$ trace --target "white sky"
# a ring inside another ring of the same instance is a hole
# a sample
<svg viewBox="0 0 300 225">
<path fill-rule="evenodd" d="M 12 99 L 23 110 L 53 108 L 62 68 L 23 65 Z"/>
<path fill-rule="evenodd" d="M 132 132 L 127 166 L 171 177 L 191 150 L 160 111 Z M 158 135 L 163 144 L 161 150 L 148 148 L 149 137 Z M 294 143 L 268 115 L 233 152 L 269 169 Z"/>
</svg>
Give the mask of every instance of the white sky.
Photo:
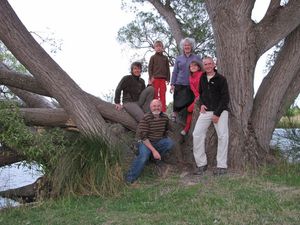
<svg viewBox="0 0 300 225">
<path fill-rule="evenodd" d="M 122 48 L 116 39 L 118 30 L 132 20 L 135 16 L 121 10 L 121 0 L 106 1 L 92 0 L 81 1 L 77 0 L 70 1 L 58 0 L 8 0 L 12 7 L 29 31 L 35 32 L 48 37 L 50 33 L 54 33 L 54 39 L 62 39 L 62 50 L 55 55 L 49 53 L 52 57 L 80 86 L 84 90 L 97 96 L 101 96 L 108 93 L 108 91 L 115 88 L 123 75 L 129 74 L 130 58 L 128 54 Z"/>
<path fill-rule="evenodd" d="M 75 81 L 82 89 L 96 96 L 102 97 L 104 93 L 107 94 L 113 89 L 115 89 L 118 83 L 123 76 L 129 74 L 130 60 L 129 50 L 124 50 L 124 46 L 121 46 L 116 39 L 118 30 L 134 19 L 134 15 L 121 10 L 121 0 L 104 1 L 94 0 L 87 0 L 83 1 L 75 0 L 71 1 L 57 0 L 9 0 L 9 2 L 17 14 L 28 30 L 38 33 L 43 36 L 48 36 L 53 33 L 53 38 L 62 40 L 62 50 L 55 55 L 49 53 L 52 57 Z M 252 16 L 257 22 L 262 18 L 269 4 L 270 0 L 257 0 Z M 263 56 L 257 63 L 254 87 L 256 91 L 264 76 L 263 71 L 265 61 Z M 169 93 L 167 96 L 167 102 L 172 101 L 172 97 Z M 148 78 L 147 74 L 141 75 L 147 83 Z"/>
</svg>

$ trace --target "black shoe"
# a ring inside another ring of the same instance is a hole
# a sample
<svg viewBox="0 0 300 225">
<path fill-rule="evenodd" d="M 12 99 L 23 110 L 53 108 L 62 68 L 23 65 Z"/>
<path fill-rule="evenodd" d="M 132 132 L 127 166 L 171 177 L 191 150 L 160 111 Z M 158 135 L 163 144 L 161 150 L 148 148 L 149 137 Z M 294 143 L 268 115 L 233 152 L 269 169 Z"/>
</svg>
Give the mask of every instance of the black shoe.
<svg viewBox="0 0 300 225">
<path fill-rule="evenodd" d="M 227 169 L 225 168 L 216 168 L 213 172 L 214 175 L 217 176 L 223 175 L 227 174 Z"/>
<path fill-rule="evenodd" d="M 198 167 L 193 174 L 196 175 L 203 175 L 204 173 L 207 169 L 207 165 L 199 167 Z"/>
</svg>

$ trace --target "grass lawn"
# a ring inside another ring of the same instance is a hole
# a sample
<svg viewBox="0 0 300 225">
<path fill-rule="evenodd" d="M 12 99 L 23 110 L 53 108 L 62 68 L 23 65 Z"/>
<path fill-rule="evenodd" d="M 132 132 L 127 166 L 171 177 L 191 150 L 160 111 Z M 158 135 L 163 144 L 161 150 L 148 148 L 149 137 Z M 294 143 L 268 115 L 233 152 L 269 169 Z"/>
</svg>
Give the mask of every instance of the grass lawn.
<svg viewBox="0 0 300 225">
<path fill-rule="evenodd" d="M 0 211 L 0 224 L 6 225 L 29 224 L 55 224 L 59 225 L 68 224 L 88 225 L 93 224 L 125 224 L 132 225 L 136 224 L 175 225 L 195 224 L 199 225 L 220 224 L 252 225 L 268 224 L 277 225 L 291 224 L 300 225 L 300 164 L 287 173 L 283 169 L 273 168 L 265 169 L 263 173 L 255 176 L 230 173 L 216 178 L 209 173 L 201 177 L 183 174 L 171 174 L 168 178 L 163 179 L 148 173 L 142 176 L 137 186 L 125 186 L 120 196 L 110 197 L 84 196 L 78 197 L 71 197 L 58 200 L 49 200 L 44 202 L 22 207 L 5 209 Z"/>
</svg>

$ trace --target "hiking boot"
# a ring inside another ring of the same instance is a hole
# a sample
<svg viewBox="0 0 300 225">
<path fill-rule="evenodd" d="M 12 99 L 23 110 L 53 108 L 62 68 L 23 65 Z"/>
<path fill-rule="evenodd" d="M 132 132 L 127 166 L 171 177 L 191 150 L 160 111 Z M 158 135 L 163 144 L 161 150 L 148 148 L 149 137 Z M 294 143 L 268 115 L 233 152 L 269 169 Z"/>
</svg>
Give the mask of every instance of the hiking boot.
<svg viewBox="0 0 300 225">
<path fill-rule="evenodd" d="M 214 175 L 217 176 L 223 175 L 227 174 L 227 168 L 216 168 L 213 172 Z"/>
<path fill-rule="evenodd" d="M 203 175 L 204 173 L 207 169 L 207 165 L 199 167 L 197 167 L 197 168 L 194 172 L 193 174 L 196 175 Z"/>
<path fill-rule="evenodd" d="M 158 170 L 158 175 L 163 178 L 166 178 L 169 173 L 170 169 L 171 169 L 170 165 L 169 165 L 165 163 L 160 160 L 156 160 L 155 162 L 157 170 Z"/>
</svg>

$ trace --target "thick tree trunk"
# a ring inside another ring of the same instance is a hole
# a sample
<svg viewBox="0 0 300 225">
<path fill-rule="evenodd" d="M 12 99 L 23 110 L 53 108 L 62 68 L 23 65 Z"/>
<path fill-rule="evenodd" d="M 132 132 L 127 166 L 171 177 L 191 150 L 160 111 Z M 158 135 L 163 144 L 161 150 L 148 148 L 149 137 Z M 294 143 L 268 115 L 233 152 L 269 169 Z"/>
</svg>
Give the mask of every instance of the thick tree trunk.
<svg viewBox="0 0 300 225">
<path fill-rule="evenodd" d="M 249 32 L 253 24 L 250 17 L 241 17 L 242 13 L 249 15 L 250 13 L 246 4 L 239 4 L 239 8 L 235 7 L 229 7 L 224 4 L 221 6 L 216 2 L 214 3 L 208 2 L 207 7 L 214 30 L 214 35 L 218 52 L 218 70 L 227 78 L 230 95 L 230 118 L 229 123 L 230 137 L 228 159 L 228 163 L 229 167 L 238 169 L 243 168 L 249 163 L 256 164 L 257 160 L 255 157 L 262 150 L 259 145 L 255 140 L 255 136 L 249 128 L 249 119 L 252 111 L 254 90 L 253 91 L 254 73 L 255 65 L 259 57 L 255 51 L 249 51 L 250 48 L 255 49 L 255 36 Z M 212 146 L 214 150 L 216 148 Z M 250 74 L 247 76 L 243 75 Z"/>
<path fill-rule="evenodd" d="M 269 159 L 269 145 L 275 125 L 278 120 L 269 121 L 269 115 L 272 115 L 272 110 L 277 112 L 280 105 L 272 105 L 272 107 L 262 107 L 271 96 L 278 101 L 283 100 L 284 93 L 288 91 L 286 86 L 274 86 L 268 89 L 268 94 L 258 94 L 254 99 L 263 98 L 265 100 L 257 100 L 256 105 L 253 105 L 254 97 L 254 91 L 253 87 L 254 79 L 254 70 L 258 59 L 263 53 L 261 49 L 267 50 L 270 46 L 270 42 L 276 44 L 279 40 L 290 32 L 299 24 L 299 20 L 291 20 L 288 24 L 286 18 L 288 18 L 287 12 L 295 15 L 299 13 L 299 5 L 296 1 L 292 1 L 291 6 L 283 8 L 271 8 L 274 10 L 273 15 L 275 11 L 280 14 L 282 30 L 280 32 L 276 32 L 275 28 L 271 31 L 273 35 L 268 34 L 270 40 L 268 40 L 264 33 L 257 33 L 257 30 L 267 26 L 275 26 L 270 22 L 274 20 L 280 21 L 275 16 L 269 19 L 264 19 L 261 24 L 255 24 L 251 19 L 251 14 L 253 7 L 255 1 L 223 1 L 211 0 L 206 2 L 207 9 L 213 26 L 218 56 L 218 70 L 227 78 L 230 92 L 230 131 L 229 166 L 235 168 L 243 168 L 250 165 L 255 167 Z M 297 77 L 294 70 L 289 69 L 290 74 L 283 74 L 277 73 L 277 81 L 285 80 L 288 75 L 289 79 L 295 81 Z M 253 110 L 259 110 L 259 114 L 256 118 L 252 116 Z M 273 128 L 261 130 L 266 125 L 270 126 Z"/>
</svg>

